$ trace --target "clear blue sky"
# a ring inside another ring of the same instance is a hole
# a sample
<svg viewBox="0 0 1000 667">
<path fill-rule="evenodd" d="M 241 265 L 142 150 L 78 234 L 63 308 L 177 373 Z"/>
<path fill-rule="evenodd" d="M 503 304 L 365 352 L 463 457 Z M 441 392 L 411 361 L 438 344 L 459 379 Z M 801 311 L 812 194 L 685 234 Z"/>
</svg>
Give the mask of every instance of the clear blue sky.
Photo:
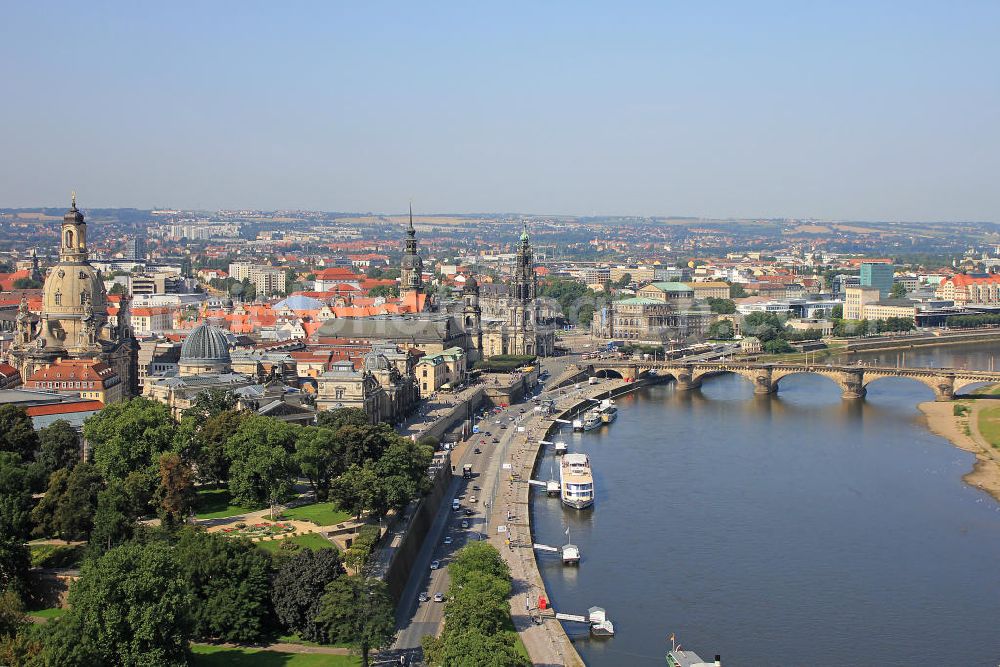
<svg viewBox="0 0 1000 667">
<path fill-rule="evenodd" d="M 0 206 L 62 205 L 75 188 L 83 206 L 295 208 L 401 212 L 412 197 L 417 211 L 795 217 L 929 220 L 968 219 L 1000 221 L 1000 1 L 985 2 L 799 2 L 501 3 L 9 2 L 0 17 Z"/>
</svg>

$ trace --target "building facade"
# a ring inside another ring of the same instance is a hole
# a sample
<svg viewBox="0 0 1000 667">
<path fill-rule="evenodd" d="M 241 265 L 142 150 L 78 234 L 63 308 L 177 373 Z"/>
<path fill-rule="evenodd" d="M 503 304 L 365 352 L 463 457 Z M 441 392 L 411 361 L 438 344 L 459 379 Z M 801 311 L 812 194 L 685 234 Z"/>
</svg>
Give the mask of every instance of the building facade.
<svg viewBox="0 0 1000 667">
<path fill-rule="evenodd" d="M 969 304 L 993 304 L 1000 303 L 1000 274 L 990 274 L 982 276 L 974 276 L 963 274 L 958 274 L 940 281 L 934 295 L 939 299 L 952 300 L 956 306 L 963 306 Z"/>
<path fill-rule="evenodd" d="M 881 299 L 889 297 L 892 289 L 894 276 L 894 266 L 890 264 L 878 262 L 863 262 L 860 267 L 859 283 L 861 287 L 870 287 L 879 289 Z"/>
</svg>

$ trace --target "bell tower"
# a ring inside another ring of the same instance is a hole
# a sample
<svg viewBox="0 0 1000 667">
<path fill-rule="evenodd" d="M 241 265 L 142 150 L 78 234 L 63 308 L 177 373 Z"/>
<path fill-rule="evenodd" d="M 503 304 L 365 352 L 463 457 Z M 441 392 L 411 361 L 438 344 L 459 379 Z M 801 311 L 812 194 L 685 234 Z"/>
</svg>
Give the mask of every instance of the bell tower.
<svg viewBox="0 0 1000 667">
<path fill-rule="evenodd" d="M 85 263 L 87 259 L 86 232 L 86 225 L 83 214 L 77 209 L 75 191 L 72 195 L 71 207 L 64 216 L 61 228 L 61 235 L 59 255 L 59 263 Z"/>
</svg>

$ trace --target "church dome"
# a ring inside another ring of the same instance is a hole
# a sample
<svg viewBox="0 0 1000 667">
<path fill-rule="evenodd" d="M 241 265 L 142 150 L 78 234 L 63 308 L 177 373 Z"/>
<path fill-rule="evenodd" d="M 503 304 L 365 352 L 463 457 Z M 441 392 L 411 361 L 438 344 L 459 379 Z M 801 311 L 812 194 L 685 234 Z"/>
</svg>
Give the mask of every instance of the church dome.
<svg viewBox="0 0 1000 667">
<path fill-rule="evenodd" d="M 104 284 L 98 272 L 88 264 L 60 262 L 49 271 L 43 286 L 43 311 L 46 316 L 46 325 L 42 332 L 47 345 L 58 347 L 72 347 L 83 342 L 80 337 L 88 323 L 94 331 L 99 331 L 107 319 L 107 298 Z"/>
<path fill-rule="evenodd" d="M 231 363 L 228 341 L 222 329 L 206 322 L 195 328 L 182 344 L 179 361 L 182 374 L 194 374 L 206 372 L 220 372 L 226 370 Z"/>
<path fill-rule="evenodd" d="M 373 350 L 365 355 L 364 360 L 364 370 L 370 372 L 385 371 L 390 369 L 390 363 L 384 355 Z"/>
</svg>

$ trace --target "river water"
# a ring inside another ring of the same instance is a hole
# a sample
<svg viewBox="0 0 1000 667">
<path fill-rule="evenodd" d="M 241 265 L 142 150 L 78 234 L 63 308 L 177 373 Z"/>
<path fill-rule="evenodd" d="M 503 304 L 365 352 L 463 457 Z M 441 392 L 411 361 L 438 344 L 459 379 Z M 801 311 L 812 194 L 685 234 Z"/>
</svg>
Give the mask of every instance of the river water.
<svg viewBox="0 0 1000 667">
<path fill-rule="evenodd" d="M 536 542 L 563 545 L 566 527 L 584 555 L 579 569 L 564 568 L 557 557 L 539 556 L 540 569 L 556 610 L 584 615 L 591 605 L 605 606 L 618 634 L 611 640 L 588 640 L 584 626 L 566 625 L 586 663 L 592 666 L 663 665 L 670 634 L 707 661 L 721 653 L 724 665 L 946 665 L 996 666 L 1000 658 L 1000 503 L 960 481 L 975 458 L 928 431 L 916 404 L 934 398 L 930 389 L 913 380 L 885 379 L 872 383 L 865 401 L 844 402 L 834 382 L 814 375 L 786 377 L 776 397 L 755 397 L 749 382 L 733 375 L 707 379 L 699 392 L 676 392 L 672 384 L 650 387 L 620 398 L 618 421 L 586 434 L 563 433 L 572 451 L 587 452 L 595 469 L 597 500 L 593 510 L 573 511 L 540 492 L 534 496 L 532 515 Z M 906 353 L 906 365 L 988 368 L 1000 346 L 947 347 Z M 898 352 L 852 357 L 895 365 Z M 538 476 L 547 479 L 552 459 L 543 459 Z"/>
</svg>

